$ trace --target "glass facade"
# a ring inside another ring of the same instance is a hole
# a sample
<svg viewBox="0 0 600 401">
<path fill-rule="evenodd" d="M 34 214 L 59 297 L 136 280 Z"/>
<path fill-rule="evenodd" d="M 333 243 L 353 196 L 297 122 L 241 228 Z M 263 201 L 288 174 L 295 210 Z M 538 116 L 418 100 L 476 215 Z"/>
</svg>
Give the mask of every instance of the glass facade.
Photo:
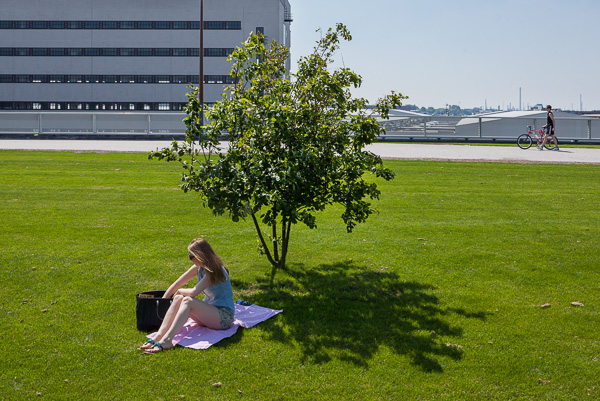
<svg viewBox="0 0 600 401">
<path fill-rule="evenodd" d="M 106 30 L 127 29 L 158 29 L 163 30 L 167 29 L 178 30 L 200 30 L 200 21 L 58 21 L 54 20 L 50 21 L 42 21 L 36 20 L 32 21 L 16 20 L 0 20 L 0 29 L 102 29 Z M 204 21 L 204 30 L 241 30 L 241 21 Z"/>
<path fill-rule="evenodd" d="M 125 57 L 148 56 L 163 56 L 186 57 L 199 57 L 199 48 L 53 48 L 11 48 L 5 47 L 0 49 L 0 56 L 62 56 L 75 57 L 79 56 L 94 57 Z M 227 57 L 234 49 L 209 49 L 214 51 L 214 56 Z"/>
</svg>

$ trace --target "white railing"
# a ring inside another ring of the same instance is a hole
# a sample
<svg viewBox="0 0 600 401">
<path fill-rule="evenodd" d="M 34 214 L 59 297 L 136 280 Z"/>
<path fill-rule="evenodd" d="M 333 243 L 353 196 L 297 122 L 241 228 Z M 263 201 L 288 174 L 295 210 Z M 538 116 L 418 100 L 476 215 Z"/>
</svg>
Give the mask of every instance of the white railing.
<svg viewBox="0 0 600 401">
<path fill-rule="evenodd" d="M 11 112 L 0 112 L 0 134 L 41 134 L 114 135 L 185 135 L 186 126 L 182 121 L 186 114 L 182 112 L 78 112 Z"/>
<path fill-rule="evenodd" d="M 430 139 L 491 140 L 514 140 L 520 135 L 527 132 L 527 125 L 535 129 L 541 129 L 546 122 L 546 117 L 510 117 L 490 115 L 457 117 L 449 116 L 392 117 L 389 121 L 380 121 L 386 130 L 385 139 L 391 140 L 396 139 Z M 561 141 L 600 141 L 600 118 L 595 118 L 574 116 L 572 117 L 556 117 L 556 136 Z"/>
<path fill-rule="evenodd" d="M 185 112 L 92 112 L 88 111 L 66 112 L 36 112 L 32 111 L 24 112 L 2 111 L 0 115 L 0 134 L 32 134 L 52 136 L 58 134 L 87 135 L 144 135 L 148 136 L 169 135 L 184 135 L 186 128 L 184 122 Z M 528 125 L 539 130 L 547 120 L 538 115 L 534 117 L 511 117 L 489 114 L 488 115 L 459 117 L 447 116 L 400 116 L 381 121 L 387 132 L 383 139 L 392 140 L 447 139 L 472 140 L 512 140 L 525 132 Z M 600 118 L 574 116 L 572 117 L 556 117 L 557 126 L 556 134 L 559 141 L 583 141 L 600 142 Z"/>
</svg>

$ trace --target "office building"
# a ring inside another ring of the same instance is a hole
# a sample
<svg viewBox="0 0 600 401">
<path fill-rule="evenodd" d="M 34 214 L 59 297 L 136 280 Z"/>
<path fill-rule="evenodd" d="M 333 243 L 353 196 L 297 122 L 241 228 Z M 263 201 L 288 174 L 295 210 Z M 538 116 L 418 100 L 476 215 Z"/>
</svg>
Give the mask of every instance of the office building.
<svg viewBox="0 0 600 401">
<path fill-rule="evenodd" d="M 0 21 L 0 110 L 97 111 L 181 111 L 186 103 L 187 84 L 200 85 L 200 62 L 203 61 L 203 84 L 204 102 L 210 103 L 220 99 L 225 86 L 232 82 L 227 56 L 248 37 L 250 32 L 262 32 L 268 42 L 274 40 L 290 47 L 291 8 L 288 0 L 64 0 L 58 1 L 20 0 L 3 0 Z"/>
</svg>

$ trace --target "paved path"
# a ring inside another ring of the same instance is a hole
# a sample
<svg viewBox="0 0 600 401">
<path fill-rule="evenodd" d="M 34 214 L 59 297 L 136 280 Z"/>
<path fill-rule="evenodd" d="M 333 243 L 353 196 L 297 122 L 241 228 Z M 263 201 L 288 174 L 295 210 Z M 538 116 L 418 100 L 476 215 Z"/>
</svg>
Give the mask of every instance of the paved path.
<svg viewBox="0 0 600 401">
<path fill-rule="evenodd" d="M 559 151 L 540 151 L 534 147 L 524 151 L 516 146 L 490 146 L 390 143 L 383 142 L 371 145 L 369 149 L 384 158 L 393 159 L 422 160 L 490 161 L 509 162 L 558 163 L 575 163 L 600 164 L 600 149 L 570 148 L 563 148 Z M 22 140 L 0 140 L 0 149 L 25 150 L 47 150 L 105 152 L 148 152 L 161 148 L 169 146 L 172 141 L 142 141 L 120 140 L 48 140 L 24 139 Z M 226 141 L 222 144 L 226 149 Z"/>
</svg>

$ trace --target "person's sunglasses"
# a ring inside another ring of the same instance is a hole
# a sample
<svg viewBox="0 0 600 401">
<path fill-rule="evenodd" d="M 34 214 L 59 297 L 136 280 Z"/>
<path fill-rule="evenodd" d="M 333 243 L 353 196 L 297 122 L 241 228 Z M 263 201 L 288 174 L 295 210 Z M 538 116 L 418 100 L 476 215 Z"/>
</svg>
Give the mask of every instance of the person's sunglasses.
<svg viewBox="0 0 600 401">
<path fill-rule="evenodd" d="M 190 260 L 193 260 L 194 258 L 195 257 L 191 254 L 188 255 Z"/>
</svg>

